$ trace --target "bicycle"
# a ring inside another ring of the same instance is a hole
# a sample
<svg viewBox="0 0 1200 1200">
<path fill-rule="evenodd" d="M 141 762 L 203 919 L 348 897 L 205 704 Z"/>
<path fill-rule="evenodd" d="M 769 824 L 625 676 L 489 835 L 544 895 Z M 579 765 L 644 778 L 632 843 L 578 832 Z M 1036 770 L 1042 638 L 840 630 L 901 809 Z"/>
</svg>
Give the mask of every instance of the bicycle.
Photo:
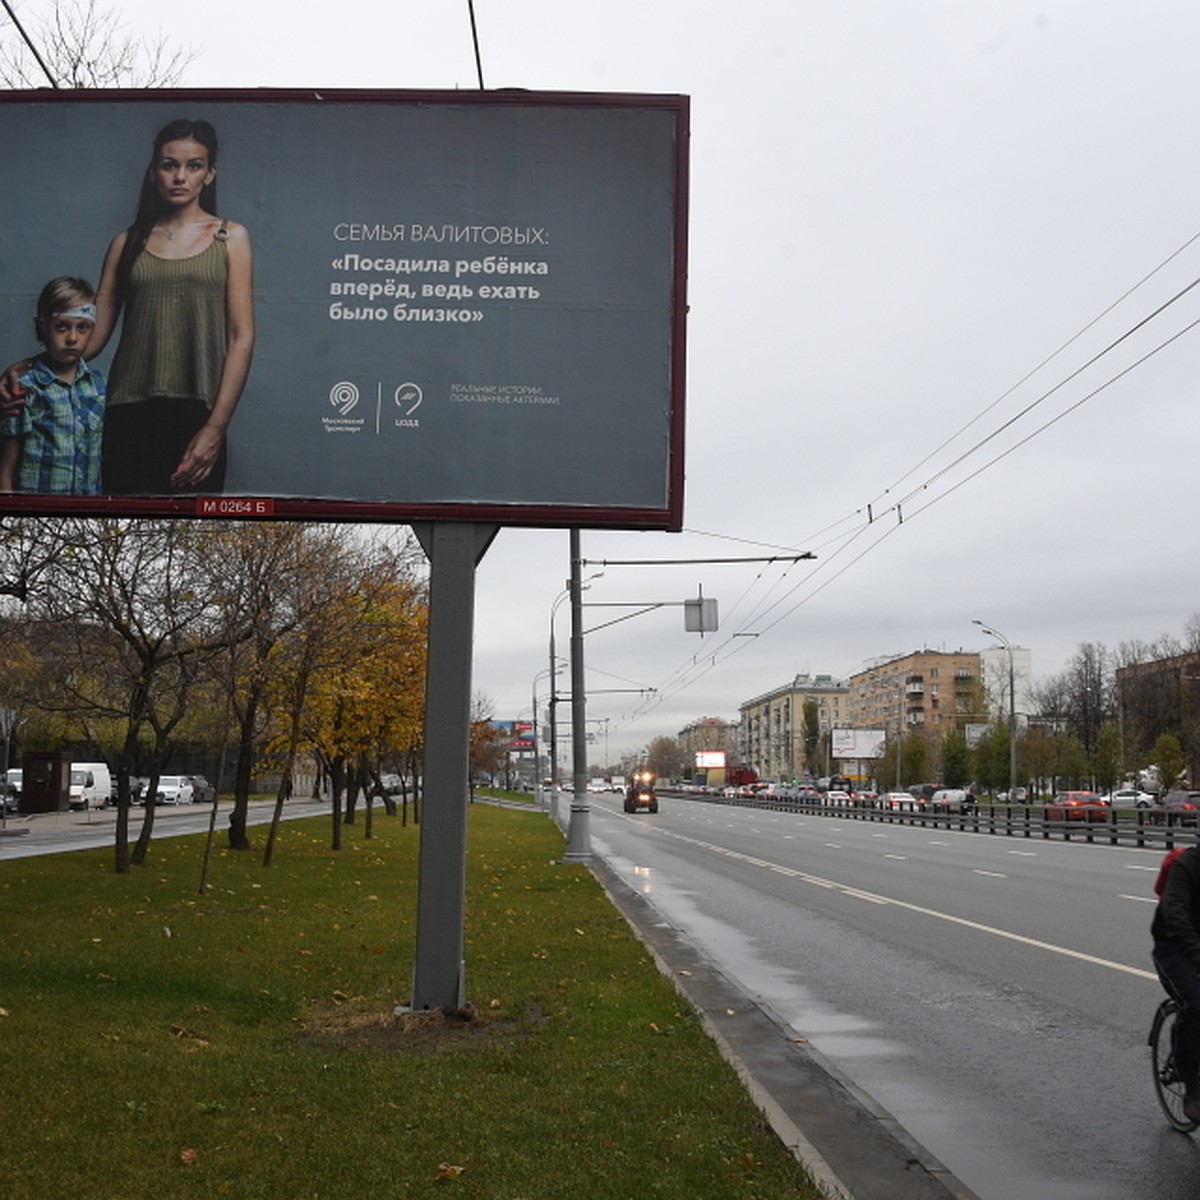
<svg viewBox="0 0 1200 1200">
<path fill-rule="evenodd" d="M 1157 1098 L 1169 1124 L 1181 1133 L 1192 1133 L 1197 1127 L 1197 1123 L 1189 1119 L 1183 1112 L 1185 1092 L 1174 1064 L 1174 1049 L 1177 1020 L 1182 1006 L 1173 998 L 1169 997 L 1164 999 L 1156 1010 L 1147 1041 L 1150 1048 L 1154 1083 Z"/>
</svg>

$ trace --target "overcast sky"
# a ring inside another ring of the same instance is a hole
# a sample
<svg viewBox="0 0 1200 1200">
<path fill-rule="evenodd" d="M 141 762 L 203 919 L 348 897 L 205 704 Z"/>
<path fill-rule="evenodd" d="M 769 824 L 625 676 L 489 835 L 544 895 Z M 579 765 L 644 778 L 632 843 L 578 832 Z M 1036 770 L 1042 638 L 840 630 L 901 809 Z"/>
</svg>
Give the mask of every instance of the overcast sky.
<svg viewBox="0 0 1200 1200">
<path fill-rule="evenodd" d="M 1195 159 L 1200 7 L 1183 0 L 963 0 L 749 0 L 732 8 L 672 0 L 475 0 L 486 87 L 684 93 L 692 98 L 686 533 L 584 533 L 587 559 L 691 559 L 815 550 L 818 560 L 793 566 L 608 567 L 586 594 L 596 601 L 681 601 L 702 592 L 719 600 L 722 630 L 704 638 L 684 633 L 682 609 L 669 606 L 588 637 L 589 714 L 613 757 L 708 714 L 735 720 L 739 704 L 806 671 L 848 676 L 870 660 L 926 647 L 979 649 L 990 643 L 970 621 L 978 616 L 1030 651 L 1035 679 L 1060 670 L 1079 644 L 1178 635 L 1200 602 L 1194 471 L 1200 287 L 1136 327 L 1200 276 Z M 198 51 L 182 82 L 197 87 L 475 88 L 467 3 L 341 0 L 300 20 L 294 6 L 211 0 L 197 12 L 125 0 L 130 28 Z M 475 684 L 503 719 L 528 715 L 535 675 L 547 666 L 548 613 L 569 572 L 566 531 L 503 530 L 478 571 Z M 622 447 L 600 447 L 581 470 L 616 470 Z M 559 611 L 558 644 L 567 646 L 567 606 Z M 592 609 L 588 624 L 610 619 L 616 610 Z M 320 164 L 296 162 L 297 183 Z M 607 689 L 658 688 L 651 697 Z"/>
</svg>

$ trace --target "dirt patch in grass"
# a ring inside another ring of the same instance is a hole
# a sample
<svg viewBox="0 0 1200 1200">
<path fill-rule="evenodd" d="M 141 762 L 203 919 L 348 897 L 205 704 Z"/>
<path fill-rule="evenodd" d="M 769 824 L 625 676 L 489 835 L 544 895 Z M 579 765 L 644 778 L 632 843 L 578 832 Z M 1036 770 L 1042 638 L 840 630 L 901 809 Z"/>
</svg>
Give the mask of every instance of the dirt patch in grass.
<svg viewBox="0 0 1200 1200">
<path fill-rule="evenodd" d="M 505 1050 L 530 1036 L 544 1020 L 540 1013 L 532 1013 L 521 1019 L 480 1013 L 472 1007 L 448 1011 L 400 1012 L 356 1009 L 338 1006 L 324 1009 L 305 1018 L 297 1040 L 303 1048 L 325 1051 L 331 1050 L 385 1054 L 423 1055 L 458 1052 L 484 1048 Z"/>
</svg>

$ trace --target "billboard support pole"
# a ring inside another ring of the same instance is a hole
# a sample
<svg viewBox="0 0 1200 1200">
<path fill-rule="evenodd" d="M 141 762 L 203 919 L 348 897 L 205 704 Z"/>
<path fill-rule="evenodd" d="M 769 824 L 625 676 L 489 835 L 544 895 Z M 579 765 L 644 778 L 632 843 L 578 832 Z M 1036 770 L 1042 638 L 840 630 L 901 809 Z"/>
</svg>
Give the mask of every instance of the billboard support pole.
<svg viewBox="0 0 1200 1200">
<path fill-rule="evenodd" d="M 437 522 L 412 526 L 431 564 L 424 753 L 424 800 L 421 817 L 417 917 L 416 959 L 413 971 L 411 1010 L 458 1010 L 465 1006 L 464 944 L 466 822 L 469 785 L 469 755 L 475 568 L 498 531 L 498 526 L 469 523 Z"/>
</svg>

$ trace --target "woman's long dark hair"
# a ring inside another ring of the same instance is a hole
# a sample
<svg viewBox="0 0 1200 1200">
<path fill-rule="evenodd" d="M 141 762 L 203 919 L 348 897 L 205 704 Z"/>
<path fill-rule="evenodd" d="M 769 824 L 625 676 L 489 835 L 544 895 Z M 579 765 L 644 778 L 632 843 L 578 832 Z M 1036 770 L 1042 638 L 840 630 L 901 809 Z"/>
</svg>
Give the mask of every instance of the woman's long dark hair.
<svg viewBox="0 0 1200 1200">
<path fill-rule="evenodd" d="M 192 140 L 206 147 L 210 169 L 216 166 L 218 149 L 216 131 L 209 122 L 201 120 L 177 119 L 161 129 L 155 137 L 151 159 L 143 178 L 133 224 L 128 228 L 117 271 L 117 293 L 120 300 L 124 300 L 133 266 L 144 249 L 153 227 L 163 214 L 165 206 L 159 193 L 155 173 L 164 146 L 171 141 Z M 202 189 L 200 206 L 212 215 L 217 216 L 216 179 Z"/>
</svg>

